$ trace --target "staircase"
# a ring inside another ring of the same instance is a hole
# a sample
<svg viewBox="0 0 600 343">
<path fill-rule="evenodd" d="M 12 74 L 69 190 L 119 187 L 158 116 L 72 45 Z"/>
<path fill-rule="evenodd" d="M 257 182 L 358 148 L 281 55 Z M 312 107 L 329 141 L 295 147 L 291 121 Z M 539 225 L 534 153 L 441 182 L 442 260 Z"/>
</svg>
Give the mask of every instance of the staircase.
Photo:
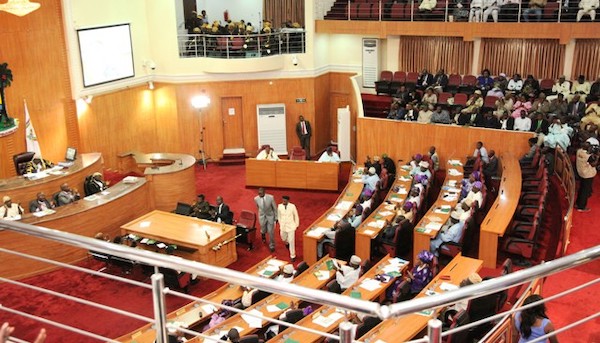
<svg viewBox="0 0 600 343">
<path fill-rule="evenodd" d="M 247 158 L 245 150 L 242 148 L 240 149 L 225 149 L 223 152 L 223 156 L 218 162 L 219 165 L 232 165 L 245 164 L 245 159 Z"/>
</svg>

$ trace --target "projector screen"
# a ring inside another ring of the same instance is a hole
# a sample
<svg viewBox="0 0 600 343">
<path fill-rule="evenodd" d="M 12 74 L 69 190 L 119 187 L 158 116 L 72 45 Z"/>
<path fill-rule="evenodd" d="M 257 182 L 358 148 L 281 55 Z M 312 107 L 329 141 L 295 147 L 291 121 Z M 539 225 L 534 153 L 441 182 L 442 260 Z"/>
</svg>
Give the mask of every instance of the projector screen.
<svg viewBox="0 0 600 343">
<path fill-rule="evenodd" d="M 113 81 L 133 77 L 135 74 L 134 69 L 130 27 L 129 23 L 118 25 L 92 28 L 82 29 L 77 31 L 79 43 L 84 87 L 88 87 Z"/>
</svg>

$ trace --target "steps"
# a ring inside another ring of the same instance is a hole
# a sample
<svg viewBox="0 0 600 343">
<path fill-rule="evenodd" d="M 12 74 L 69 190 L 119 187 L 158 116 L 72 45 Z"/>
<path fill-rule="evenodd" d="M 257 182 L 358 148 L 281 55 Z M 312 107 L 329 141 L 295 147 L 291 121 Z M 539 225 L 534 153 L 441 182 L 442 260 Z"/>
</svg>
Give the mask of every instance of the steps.
<svg viewBox="0 0 600 343">
<path fill-rule="evenodd" d="M 218 162 L 219 165 L 234 165 L 245 164 L 245 160 L 247 157 L 245 153 L 246 152 L 224 152 L 222 157 Z"/>
</svg>

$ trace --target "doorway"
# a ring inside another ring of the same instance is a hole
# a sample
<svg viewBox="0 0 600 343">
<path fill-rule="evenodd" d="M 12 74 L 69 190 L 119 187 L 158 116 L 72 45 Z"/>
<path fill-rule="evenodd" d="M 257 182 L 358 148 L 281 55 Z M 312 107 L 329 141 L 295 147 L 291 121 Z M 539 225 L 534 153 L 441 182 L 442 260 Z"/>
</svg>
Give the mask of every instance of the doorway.
<svg viewBox="0 0 600 343">
<path fill-rule="evenodd" d="M 223 128 L 223 146 L 225 150 L 236 149 L 244 149 L 243 128 L 243 122 L 242 99 L 241 97 L 225 97 L 221 99 L 221 112 Z"/>
</svg>

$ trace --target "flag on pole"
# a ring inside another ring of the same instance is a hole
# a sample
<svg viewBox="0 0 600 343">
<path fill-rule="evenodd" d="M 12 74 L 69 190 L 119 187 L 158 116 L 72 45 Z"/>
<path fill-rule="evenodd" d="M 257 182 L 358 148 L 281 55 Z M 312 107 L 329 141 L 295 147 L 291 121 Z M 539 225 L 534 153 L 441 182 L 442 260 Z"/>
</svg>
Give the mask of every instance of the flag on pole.
<svg viewBox="0 0 600 343">
<path fill-rule="evenodd" d="M 26 139 L 27 151 L 31 152 L 35 152 L 36 157 L 42 158 L 40 146 L 33 126 L 30 117 L 27 105 L 26 100 L 24 100 L 24 106 L 26 126 L 25 125 L 26 135 Z"/>
</svg>

